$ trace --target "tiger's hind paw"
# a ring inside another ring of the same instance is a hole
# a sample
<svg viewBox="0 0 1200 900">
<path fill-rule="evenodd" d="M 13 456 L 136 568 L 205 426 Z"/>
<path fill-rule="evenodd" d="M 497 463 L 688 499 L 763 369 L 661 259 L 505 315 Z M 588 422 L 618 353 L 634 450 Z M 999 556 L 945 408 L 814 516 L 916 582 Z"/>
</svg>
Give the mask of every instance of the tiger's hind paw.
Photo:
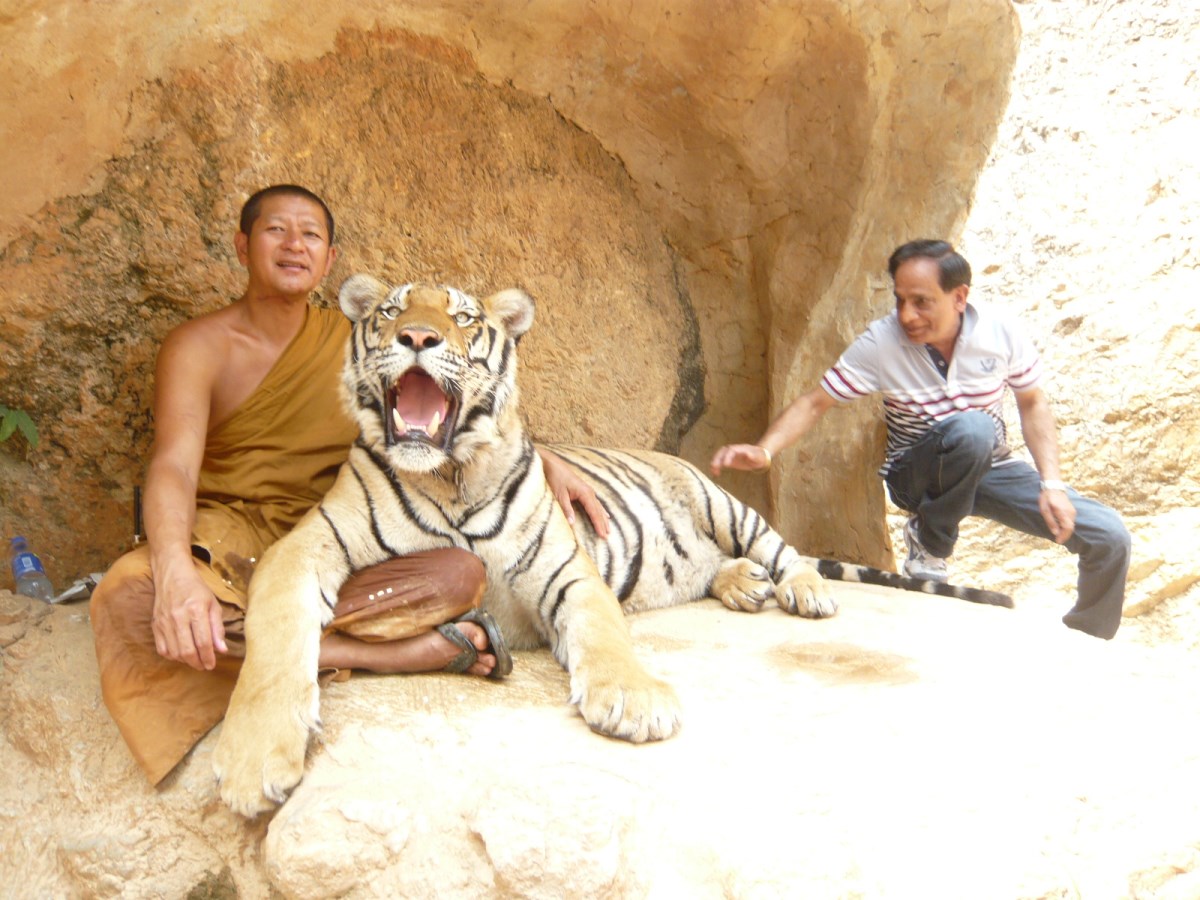
<svg viewBox="0 0 1200 900">
<path fill-rule="evenodd" d="M 837 613 L 837 603 L 830 590 L 828 582 L 812 567 L 806 564 L 787 573 L 774 590 L 778 605 L 788 613 L 810 618 L 827 618 Z"/>
<path fill-rule="evenodd" d="M 759 611 L 775 589 L 766 570 L 751 560 L 744 557 L 725 561 L 721 566 L 708 593 L 729 609 L 753 612 Z"/>
</svg>

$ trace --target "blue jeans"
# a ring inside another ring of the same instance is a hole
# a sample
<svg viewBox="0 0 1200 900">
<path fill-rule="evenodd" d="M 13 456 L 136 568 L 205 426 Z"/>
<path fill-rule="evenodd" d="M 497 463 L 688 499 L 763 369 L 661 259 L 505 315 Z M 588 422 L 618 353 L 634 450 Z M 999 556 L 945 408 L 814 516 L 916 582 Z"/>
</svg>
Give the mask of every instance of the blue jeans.
<svg viewBox="0 0 1200 900">
<path fill-rule="evenodd" d="M 895 505 L 919 517 L 918 537 L 930 555 L 950 557 L 958 537 L 959 524 L 968 514 L 984 517 L 1025 533 L 1054 540 L 1039 510 L 1040 476 L 1031 465 L 1018 460 L 993 468 L 991 456 L 996 435 L 992 418 L 983 412 L 966 412 L 945 419 L 895 459 L 885 479 Z M 1064 546 L 1079 557 L 1078 595 L 1076 604 L 1062 619 L 1067 626 L 1107 640 L 1115 635 L 1120 624 L 1131 545 L 1130 537 L 1115 510 L 1067 490 L 1077 514 L 1074 532 Z"/>
</svg>

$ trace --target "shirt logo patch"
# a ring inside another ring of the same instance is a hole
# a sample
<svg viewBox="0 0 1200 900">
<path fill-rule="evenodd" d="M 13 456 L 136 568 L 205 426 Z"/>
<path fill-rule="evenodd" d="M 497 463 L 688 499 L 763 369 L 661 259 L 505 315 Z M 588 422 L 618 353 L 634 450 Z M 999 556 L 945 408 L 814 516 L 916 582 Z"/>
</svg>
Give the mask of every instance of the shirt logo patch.
<svg viewBox="0 0 1200 900">
<path fill-rule="evenodd" d="M 981 361 L 981 366 L 984 371 L 990 374 L 995 371 L 998 360 L 995 358 L 986 358 Z"/>
</svg>

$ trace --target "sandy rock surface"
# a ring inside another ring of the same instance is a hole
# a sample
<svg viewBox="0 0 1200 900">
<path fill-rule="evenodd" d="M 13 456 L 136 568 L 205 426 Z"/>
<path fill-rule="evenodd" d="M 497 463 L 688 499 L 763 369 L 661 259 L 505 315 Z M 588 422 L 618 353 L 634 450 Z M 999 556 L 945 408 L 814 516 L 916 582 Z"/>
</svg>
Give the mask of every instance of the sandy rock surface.
<svg viewBox="0 0 1200 900">
<path fill-rule="evenodd" d="M 568 679 L 546 650 L 518 654 L 514 674 L 502 684 L 462 676 L 356 677 L 323 691 L 324 733 L 300 787 L 272 819 L 245 825 L 219 803 L 211 773 L 211 734 L 157 792 L 146 785 L 99 700 L 90 632 L 82 606 L 48 609 L 0 591 L 0 615 L 25 622 L 23 635 L 5 646 L 0 754 L 0 838 L 7 850 L 0 865 L 8 896 L 182 897 L 202 888 L 205 896 L 376 897 L 447 895 L 470 897 L 694 896 L 699 897 L 1195 897 L 1200 798 L 1187 787 L 1200 779 L 1190 711 L 1200 704 L 1198 661 L 1183 649 L 1087 639 L 1039 615 L 887 590 L 844 586 L 840 615 L 827 621 L 804 621 L 770 608 L 756 615 L 729 612 L 712 601 L 631 618 L 638 654 L 681 693 L 685 717 L 682 733 L 662 744 L 634 746 L 593 735 L 566 703 Z"/>
</svg>

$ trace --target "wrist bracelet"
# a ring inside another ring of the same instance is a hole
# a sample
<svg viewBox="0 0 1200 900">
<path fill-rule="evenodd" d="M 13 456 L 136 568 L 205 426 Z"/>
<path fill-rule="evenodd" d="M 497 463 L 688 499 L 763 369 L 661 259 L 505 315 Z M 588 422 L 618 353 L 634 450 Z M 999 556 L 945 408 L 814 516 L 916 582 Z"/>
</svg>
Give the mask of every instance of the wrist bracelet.
<svg viewBox="0 0 1200 900">
<path fill-rule="evenodd" d="M 764 447 L 760 445 L 756 445 L 763 453 L 766 459 L 766 465 L 763 469 L 770 469 L 772 462 L 772 456 L 769 450 Z"/>
<path fill-rule="evenodd" d="M 1043 491 L 1053 490 L 1065 492 L 1067 491 L 1067 487 L 1066 483 L 1060 480 L 1052 479 L 1040 480 L 1040 490 Z"/>
</svg>

